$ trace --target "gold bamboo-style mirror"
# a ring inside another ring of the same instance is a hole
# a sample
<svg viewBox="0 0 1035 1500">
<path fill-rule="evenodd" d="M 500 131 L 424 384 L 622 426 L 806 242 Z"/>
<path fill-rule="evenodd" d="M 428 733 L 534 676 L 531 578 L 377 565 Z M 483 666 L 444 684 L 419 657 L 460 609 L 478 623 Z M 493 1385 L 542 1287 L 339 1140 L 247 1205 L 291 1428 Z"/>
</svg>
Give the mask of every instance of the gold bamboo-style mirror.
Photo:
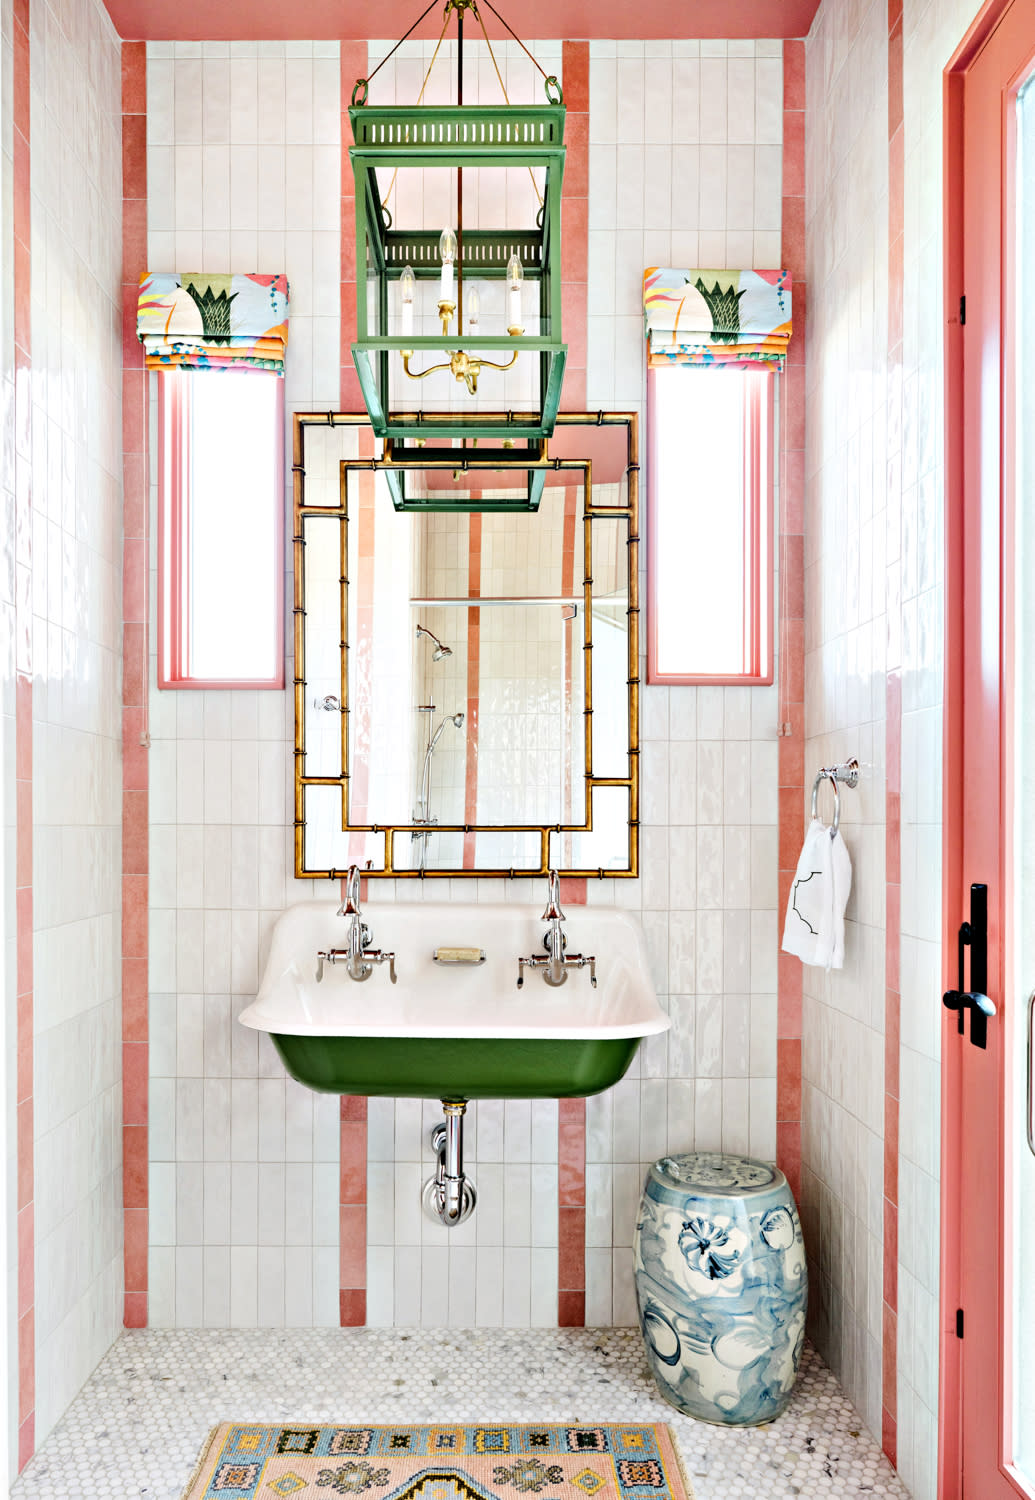
<svg viewBox="0 0 1035 1500">
<path fill-rule="evenodd" d="M 405 479 L 412 510 L 395 510 L 367 416 L 335 413 L 294 417 L 295 875 L 331 879 L 357 863 L 373 878 L 520 877 L 558 868 L 563 874 L 595 877 L 636 876 L 638 865 L 638 418 L 626 413 L 561 414 L 546 456 L 530 450 L 528 466 L 547 470 L 537 510 L 528 510 L 528 469 L 501 469 L 471 446 L 430 462 L 419 448 L 396 449 L 393 464 L 413 460 Z"/>
</svg>

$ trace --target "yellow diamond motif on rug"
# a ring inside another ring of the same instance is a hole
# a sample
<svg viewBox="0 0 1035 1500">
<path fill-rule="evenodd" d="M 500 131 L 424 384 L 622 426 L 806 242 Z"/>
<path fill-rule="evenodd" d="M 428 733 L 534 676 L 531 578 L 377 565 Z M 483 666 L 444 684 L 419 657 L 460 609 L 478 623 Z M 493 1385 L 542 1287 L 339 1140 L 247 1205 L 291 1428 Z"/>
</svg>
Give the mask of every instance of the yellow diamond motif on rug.
<svg viewBox="0 0 1035 1500">
<path fill-rule="evenodd" d="M 597 1475 L 590 1469 L 583 1469 L 581 1474 L 574 1476 L 573 1483 L 585 1494 L 592 1497 L 599 1493 L 607 1483 L 606 1479 L 601 1479 L 601 1475 Z"/>
<path fill-rule="evenodd" d="M 594 1496 L 607 1484 L 602 1476 L 587 1468 L 574 1476 L 573 1482 L 589 1496 Z"/>
<path fill-rule="evenodd" d="M 304 1500 L 492 1500 L 693 1500 L 668 1425 L 459 1424 L 368 1426 L 355 1423 L 302 1423 L 289 1424 L 223 1423 L 211 1434 L 182 1500 L 266 1500 L 294 1496 Z"/>
</svg>

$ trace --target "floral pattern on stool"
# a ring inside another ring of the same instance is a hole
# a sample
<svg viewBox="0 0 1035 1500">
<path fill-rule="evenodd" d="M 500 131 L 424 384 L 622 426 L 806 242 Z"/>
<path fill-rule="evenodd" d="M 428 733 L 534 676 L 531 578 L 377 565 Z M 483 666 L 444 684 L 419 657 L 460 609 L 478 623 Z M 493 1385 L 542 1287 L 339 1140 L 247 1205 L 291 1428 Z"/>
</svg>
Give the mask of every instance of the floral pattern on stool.
<svg viewBox="0 0 1035 1500">
<path fill-rule="evenodd" d="M 793 1391 L 804 1334 L 807 1288 L 805 1253 L 797 1211 L 784 1175 L 770 1164 L 745 1157 L 716 1153 L 691 1153 L 659 1159 L 647 1173 L 634 1243 L 635 1275 L 641 1327 L 652 1372 L 661 1393 L 672 1405 L 695 1418 L 725 1425 L 749 1426 L 769 1422 L 784 1410 Z"/>
</svg>

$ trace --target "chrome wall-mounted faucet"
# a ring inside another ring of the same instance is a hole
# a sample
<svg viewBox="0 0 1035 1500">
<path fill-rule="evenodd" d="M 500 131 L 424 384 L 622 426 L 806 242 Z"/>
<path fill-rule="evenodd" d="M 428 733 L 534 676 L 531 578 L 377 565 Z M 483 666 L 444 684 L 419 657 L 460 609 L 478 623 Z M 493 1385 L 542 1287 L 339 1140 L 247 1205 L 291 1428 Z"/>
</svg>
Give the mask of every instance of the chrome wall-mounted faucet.
<svg viewBox="0 0 1035 1500">
<path fill-rule="evenodd" d="M 335 964 L 344 960 L 347 973 L 352 981 L 363 982 L 369 978 L 375 965 L 388 962 L 390 982 L 396 983 L 395 954 L 370 947 L 371 935 L 369 927 L 363 922 L 360 903 L 360 882 L 361 874 L 358 864 L 348 869 L 345 886 L 345 897 L 337 915 L 346 917 L 349 924 L 346 948 L 317 952 L 316 981 L 322 980 L 325 963 Z"/>
<path fill-rule="evenodd" d="M 550 924 L 544 936 L 544 955 L 519 959 L 518 989 L 524 986 L 524 968 L 543 970 L 543 979 L 549 986 L 558 987 L 566 982 L 569 969 L 589 968 L 591 986 L 596 988 L 595 957 L 576 954 L 565 956 L 566 940 L 562 926 L 566 918 L 560 904 L 560 879 L 557 870 L 549 870 L 548 875 L 548 900 L 542 919 Z"/>
<path fill-rule="evenodd" d="M 547 905 L 542 919 L 550 923 L 549 929 L 543 940 L 550 960 L 544 972 L 544 981 L 553 986 L 559 986 L 565 982 L 567 974 L 564 964 L 564 948 L 566 943 L 562 925 L 566 917 L 560 905 L 560 880 L 557 870 L 551 870 L 548 874 L 548 892 Z"/>
</svg>

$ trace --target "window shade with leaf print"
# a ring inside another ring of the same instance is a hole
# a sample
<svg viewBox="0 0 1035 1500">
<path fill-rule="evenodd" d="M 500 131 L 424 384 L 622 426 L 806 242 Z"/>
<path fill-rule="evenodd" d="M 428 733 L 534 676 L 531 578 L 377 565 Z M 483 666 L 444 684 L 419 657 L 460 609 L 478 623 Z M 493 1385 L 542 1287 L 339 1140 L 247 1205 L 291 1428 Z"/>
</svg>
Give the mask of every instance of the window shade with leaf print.
<svg viewBox="0 0 1035 1500">
<path fill-rule="evenodd" d="M 643 297 L 649 368 L 674 364 L 782 369 L 791 332 L 791 281 L 786 270 L 681 269 L 648 267 L 643 274 Z"/>
<path fill-rule="evenodd" d="M 163 368 L 260 370 L 283 375 L 288 331 L 289 286 L 285 274 L 220 274 L 147 272 L 141 277 L 137 313 L 137 334 L 145 349 L 145 363 L 148 368 Z"/>
</svg>

